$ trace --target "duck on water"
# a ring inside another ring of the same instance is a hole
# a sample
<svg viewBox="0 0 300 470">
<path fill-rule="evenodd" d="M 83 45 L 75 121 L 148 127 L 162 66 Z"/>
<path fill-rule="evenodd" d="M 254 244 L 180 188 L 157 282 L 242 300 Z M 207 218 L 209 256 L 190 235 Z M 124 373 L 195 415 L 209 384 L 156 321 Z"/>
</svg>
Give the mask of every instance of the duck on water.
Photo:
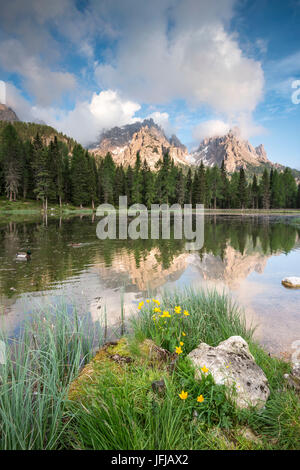
<svg viewBox="0 0 300 470">
<path fill-rule="evenodd" d="M 16 254 L 16 259 L 19 260 L 27 261 L 31 259 L 31 251 L 29 250 L 26 251 L 28 252 L 20 252 Z"/>
</svg>

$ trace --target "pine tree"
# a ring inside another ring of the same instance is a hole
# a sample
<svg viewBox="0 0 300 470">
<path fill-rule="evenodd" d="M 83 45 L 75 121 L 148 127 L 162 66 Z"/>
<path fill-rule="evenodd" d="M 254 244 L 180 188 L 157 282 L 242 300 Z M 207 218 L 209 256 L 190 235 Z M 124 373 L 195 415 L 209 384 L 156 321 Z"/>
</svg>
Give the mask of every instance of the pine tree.
<svg viewBox="0 0 300 470">
<path fill-rule="evenodd" d="M 81 145 L 78 144 L 74 146 L 71 164 L 71 174 L 72 196 L 72 200 L 74 204 L 81 207 L 89 202 L 90 198 L 89 195 L 89 174 L 88 161 L 84 150 Z"/>
<path fill-rule="evenodd" d="M 180 169 L 178 173 L 176 187 L 176 203 L 180 204 L 181 207 L 184 203 L 185 195 L 185 178 L 181 169 Z"/>
<path fill-rule="evenodd" d="M 272 177 L 272 181 L 270 197 L 270 207 L 273 208 L 280 208 L 284 207 L 285 201 L 285 189 L 283 185 L 283 179 L 279 174 L 276 168 L 273 172 Z"/>
<path fill-rule="evenodd" d="M 285 190 L 285 207 L 290 208 L 295 208 L 296 206 L 297 194 L 297 186 L 295 180 L 293 176 L 290 168 L 285 168 L 284 172 L 283 173 L 283 183 Z"/>
<path fill-rule="evenodd" d="M 185 199 L 185 204 L 192 204 L 192 195 L 193 183 L 191 167 L 190 169 L 189 167 L 186 179 Z"/>
<path fill-rule="evenodd" d="M 142 203 L 143 181 L 143 177 L 141 169 L 141 163 L 140 152 L 137 152 L 135 166 L 134 165 L 133 175 L 132 196 L 132 200 L 133 204 L 140 204 Z"/>
<path fill-rule="evenodd" d="M 35 161 L 35 180 L 36 182 L 34 192 L 36 196 L 37 200 L 41 200 L 43 204 L 43 209 L 47 212 L 48 204 L 48 200 L 53 194 L 53 183 L 52 174 L 50 168 L 50 164 L 49 153 L 47 147 L 42 147 L 39 151 Z"/>
<path fill-rule="evenodd" d="M 164 153 L 162 160 L 159 160 L 157 164 L 158 169 L 157 178 L 158 193 L 159 203 L 162 204 L 164 203 L 167 204 L 169 203 L 169 199 L 174 193 L 173 167 L 173 163 L 168 151 Z"/>
<path fill-rule="evenodd" d="M 1 154 L 0 158 L 2 163 L 3 173 L 6 193 L 10 201 L 15 200 L 18 194 L 22 178 L 23 156 L 24 158 L 23 146 L 13 125 L 9 123 L 3 129 L 1 137 Z"/>
<path fill-rule="evenodd" d="M 229 205 L 229 182 L 224 159 L 222 160 L 221 169 L 221 189 L 220 189 L 222 196 L 222 208 L 227 208 Z"/>
<path fill-rule="evenodd" d="M 143 176 L 143 202 L 146 206 L 149 209 L 154 202 L 155 200 L 155 178 L 154 174 L 150 169 L 148 165 L 146 160 L 144 160 L 142 172 Z"/>
<path fill-rule="evenodd" d="M 244 169 L 242 167 L 240 170 L 239 176 L 238 193 L 238 197 L 240 205 L 240 206 L 243 210 L 246 206 L 247 204 L 247 183 Z"/>
<path fill-rule="evenodd" d="M 253 177 L 251 189 L 252 207 L 254 209 L 258 209 L 259 195 L 259 187 L 257 182 L 257 178 L 255 174 L 254 173 Z"/>
<path fill-rule="evenodd" d="M 133 179 L 133 171 L 131 166 L 129 165 L 126 172 L 126 193 L 128 205 L 131 205 L 132 203 L 132 197 Z"/>
<path fill-rule="evenodd" d="M 87 162 L 87 174 L 89 193 L 89 200 L 88 202 L 92 204 L 92 205 L 93 210 L 95 206 L 95 202 L 98 198 L 97 197 L 98 181 L 98 177 L 95 159 L 94 157 L 90 155 L 88 151 L 86 151 L 85 155 Z"/>
<path fill-rule="evenodd" d="M 221 187 L 221 176 L 219 167 L 216 165 L 214 165 L 210 173 L 210 179 L 211 195 L 213 202 L 213 206 L 215 210 L 217 207 L 217 200 L 221 199 L 222 198 Z"/>
<path fill-rule="evenodd" d="M 260 190 L 262 197 L 262 205 L 263 209 L 269 209 L 270 207 L 270 187 L 269 174 L 266 168 L 265 168 L 260 184 Z"/>
<path fill-rule="evenodd" d="M 103 199 L 105 203 L 114 204 L 114 193 L 115 175 L 116 167 L 114 162 L 110 153 L 107 153 L 103 161 L 103 163 L 99 168 L 99 173 L 100 181 L 103 193 Z"/>
</svg>

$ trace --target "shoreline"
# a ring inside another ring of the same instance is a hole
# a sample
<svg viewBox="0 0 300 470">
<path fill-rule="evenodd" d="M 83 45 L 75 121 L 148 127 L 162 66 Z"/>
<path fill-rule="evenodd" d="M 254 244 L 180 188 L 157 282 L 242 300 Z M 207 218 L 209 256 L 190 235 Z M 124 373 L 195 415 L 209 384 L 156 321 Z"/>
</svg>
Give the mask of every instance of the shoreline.
<svg viewBox="0 0 300 470">
<path fill-rule="evenodd" d="M 120 334 L 117 341 L 105 342 L 101 324 L 96 335 L 99 346 L 96 356 L 92 349 L 91 331 L 87 331 L 83 319 L 69 317 L 66 310 L 49 311 L 37 316 L 33 325 L 19 339 L 20 348 L 13 347 L 12 353 L 8 352 L 6 365 L 0 365 L 0 411 L 3 420 L 0 449 L 47 450 L 86 450 L 177 450 L 181 449 L 256 450 L 298 449 L 300 445 L 300 403 L 297 391 L 286 381 L 286 375 L 291 373 L 292 363 L 271 356 L 252 338 L 253 332 L 246 327 L 239 308 L 228 296 L 189 289 L 164 296 L 159 301 L 155 299 L 141 301 L 131 324 L 132 329 Z M 217 385 L 206 368 L 201 381 L 197 381 L 195 369 L 187 355 L 202 343 L 215 347 L 233 336 L 243 338 L 247 343 L 255 362 L 265 375 L 270 393 L 263 408 L 249 407 L 240 410 L 228 393 L 231 389 L 224 385 Z M 154 322 L 153 313 L 157 318 Z"/>
</svg>

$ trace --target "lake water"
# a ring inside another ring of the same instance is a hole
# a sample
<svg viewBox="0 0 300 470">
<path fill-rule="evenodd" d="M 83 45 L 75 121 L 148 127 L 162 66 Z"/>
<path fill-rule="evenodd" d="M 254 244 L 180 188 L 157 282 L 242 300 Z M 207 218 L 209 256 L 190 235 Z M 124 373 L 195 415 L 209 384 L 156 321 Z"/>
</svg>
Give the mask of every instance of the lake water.
<svg viewBox="0 0 300 470">
<path fill-rule="evenodd" d="M 46 221 L 41 219 L 18 222 L 0 222 L 0 324 L 9 334 L 16 335 L 21 324 L 35 308 L 46 308 L 50 304 L 58 304 L 63 301 L 70 305 L 75 305 L 82 314 L 89 315 L 93 323 L 103 316 L 106 308 L 108 325 L 116 325 L 120 319 L 120 304 L 123 297 L 126 317 L 136 310 L 137 303 L 150 291 L 157 296 L 162 289 L 189 286 L 197 288 L 213 288 L 230 292 L 234 298 L 244 308 L 247 322 L 257 324 L 256 336 L 269 352 L 279 355 L 291 351 L 292 342 L 300 339 L 300 290 L 285 289 L 281 284 L 282 277 L 293 275 L 300 276 L 300 226 L 293 222 L 293 217 L 267 216 L 205 216 L 205 238 L 203 248 L 198 252 L 186 252 L 184 240 L 109 240 L 101 241 L 95 236 L 98 219 L 89 216 L 60 219 L 51 218 Z M 32 251 L 31 262 L 20 262 L 15 259 L 16 253 L 28 249 Z"/>
</svg>

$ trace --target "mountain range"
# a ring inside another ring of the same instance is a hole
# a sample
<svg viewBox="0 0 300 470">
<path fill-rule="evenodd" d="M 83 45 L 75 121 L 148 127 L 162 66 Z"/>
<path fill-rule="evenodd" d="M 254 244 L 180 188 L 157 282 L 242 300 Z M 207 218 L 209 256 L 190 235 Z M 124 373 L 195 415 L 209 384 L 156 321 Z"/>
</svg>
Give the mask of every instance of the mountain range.
<svg viewBox="0 0 300 470">
<path fill-rule="evenodd" d="M 150 169 L 154 171 L 157 167 L 157 162 L 162 159 L 163 154 L 168 151 L 175 164 L 183 167 L 192 166 L 198 166 L 202 162 L 207 166 L 221 165 L 223 161 L 228 174 L 243 168 L 250 174 L 262 174 L 265 168 L 283 171 L 285 166 L 270 161 L 262 144 L 254 148 L 247 140 L 243 139 L 238 128 L 231 129 L 226 135 L 204 138 L 195 151 L 189 153 L 186 147 L 180 141 L 176 135 L 167 136 L 161 127 L 150 118 L 120 127 L 114 127 L 101 133 L 97 141 L 87 147 L 97 160 L 110 152 L 117 165 L 134 166 L 138 150 L 142 161 L 146 160 Z M 28 123 L 21 123 L 13 110 L 0 102 L 0 121 L 10 121 L 18 128 L 20 124 L 26 127 L 25 132 L 30 138 L 34 138 L 33 132 L 39 132 L 41 137 L 47 133 L 47 141 L 54 134 L 63 140 L 68 140 L 70 151 L 75 141 L 45 125 Z M 300 171 L 292 170 L 295 177 L 300 180 Z M 24 133 L 23 126 L 21 130 Z"/>
<path fill-rule="evenodd" d="M 161 127 L 156 124 L 152 119 L 147 119 L 141 122 L 137 122 L 121 127 L 115 127 L 101 134 L 98 143 L 89 146 L 89 150 L 97 157 L 105 156 L 107 152 L 111 153 L 114 160 L 118 165 L 122 164 L 124 166 L 134 165 L 137 153 L 139 150 L 142 162 L 146 159 L 150 169 L 154 170 L 158 161 L 162 158 L 163 154 L 168 151 L 175 164 L 180 165 L 188 165 L 187 158 L 188 153 L 187 149 L 174 134 L 169 139 L 165 134 Z"/>
</svg>

